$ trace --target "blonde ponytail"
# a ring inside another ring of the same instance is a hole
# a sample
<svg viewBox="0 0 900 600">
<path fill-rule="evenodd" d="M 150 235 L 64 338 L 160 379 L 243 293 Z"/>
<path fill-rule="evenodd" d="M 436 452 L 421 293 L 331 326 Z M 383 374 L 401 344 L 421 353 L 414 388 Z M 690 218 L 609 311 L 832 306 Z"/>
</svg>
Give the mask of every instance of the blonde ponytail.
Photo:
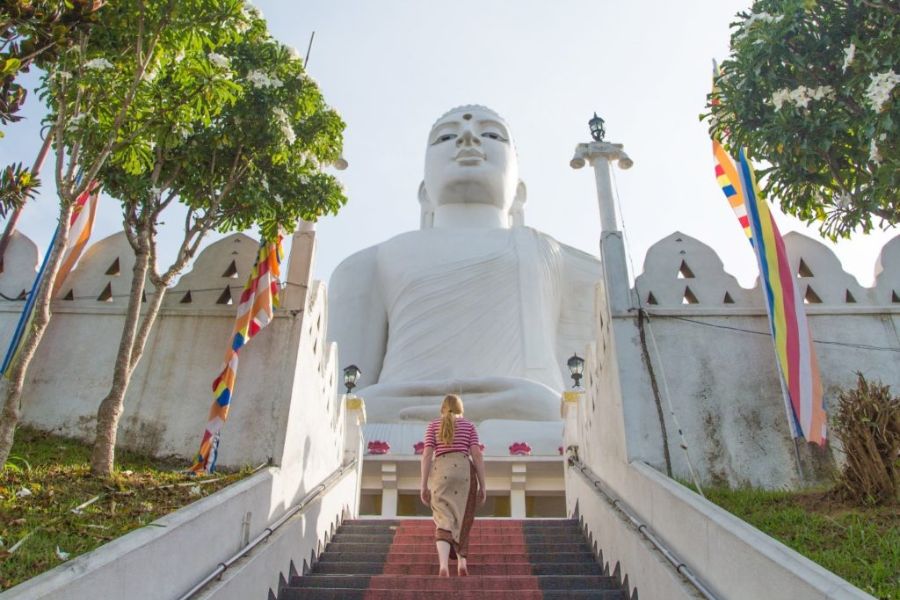
<svg viewBox="0 0 900 600">
<path fill-rule="evenodd" d="M 456 416 L 461 416 L 463 413 L 463 404 L 459 396 L 449 394 L 444 398 L 441 408 L 441 424 L 439 434 L 439 441 L 446 445 L 452 445 L 455 433 L 455 422 Z"/>
</svg>

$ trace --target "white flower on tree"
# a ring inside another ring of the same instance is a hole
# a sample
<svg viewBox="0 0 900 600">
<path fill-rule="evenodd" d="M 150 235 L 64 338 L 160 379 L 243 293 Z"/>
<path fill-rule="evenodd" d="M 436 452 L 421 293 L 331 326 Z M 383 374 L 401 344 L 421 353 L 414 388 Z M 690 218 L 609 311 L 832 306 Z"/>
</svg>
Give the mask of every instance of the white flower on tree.
<svg viewBox="0 0 900 600">
<path fill-rule="evenodd" d="M 283 82 L 279 79 L 277 77 L 271 76 L 259 70 L 253 70 L 247 74 L 247 80 L 256 88 L 279 88 L 283 86 Z"/>
<path fill-rule="evenodd" d="M 842 67 L 842 72 L 846 72 L 847 68 L 852 64 L 855 56 L 856 48 L 855 44 L 851 43 L 844 51 L 844 61 Z"/>
<path fill-rule="evenodd" d="M 230 59 L 220 54 L 214 52 L 210 52 L 207 57 L 212 64 L 216 67 L 221 69 L 225 69 L 230 68 Z"/>
<path fill-rule="evenodd" d="M 868 101 L 874 112 L 881 112 L 890 99 L 893 89 L 900 81 L 900 76 L 892 70 L 883 73 L 870 75 L 871 82 L 867 88 L 865 94 Z"/>
<path fill-rule="evenodd" d="M 103 58 L 95 58 L 84 63 L 84 68 L 88 70 L 104 70 L 113 68 L 113 65 L 107 59 Z"/>
<path fill-rule="evenodd" d="M 801 85 L 792 90 L 785 88 L 775 91 L 771 97 L 771 101 L 777 111 L 781 109 L 787 101 L 798 107 L 807 108 L 811 100 L 834 99 L 835 95 L 834 89 L 830 86 L 820 86 L 816 88 L 810 88 Z"/>
<path fill-rule="evenodd" d="M 284 110 L 279 107 L 274 109 L 273 112 L 275 120 L 288 144 L 290 145 L 294 143 L 296 136 L 291 124 L 289 116 Z"/>
</svg>

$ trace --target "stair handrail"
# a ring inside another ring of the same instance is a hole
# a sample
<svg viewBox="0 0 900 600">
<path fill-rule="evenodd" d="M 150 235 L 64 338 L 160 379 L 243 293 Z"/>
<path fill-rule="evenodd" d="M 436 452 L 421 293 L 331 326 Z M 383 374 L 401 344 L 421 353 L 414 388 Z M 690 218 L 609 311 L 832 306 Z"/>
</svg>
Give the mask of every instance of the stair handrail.
<svg viewBox="0 0 900 600">
<path fill-rule="evenodd" d="M 637 529 L 640 534 L 647 540 L 670 562 L 677 572 L 681 575 L 703 596 L 708 600 L 720 600 L 690 569 L 683 561 L 658 538 L 653 534 L 648 525 L 639 519 L 624 502 L 609 490 L 607 485 L 586 465 L 574 455 L 569 455 L 568 460 L 569 467 L 575 467 L 579 474 L 592 484 L 598 494 L 609 504 L 625 516 Z"/>
<path fill-rule="evenodd" d="M 340 481 L 357 465 L 358 459 L 354 458 L 334 471 L 324 480 L 309 492 L 296 504 L 291 507 L 279 518 L 263 530 L 260 534 L 250 541 L 236 553 L 226 560 L 219 563 L 217 568 L 177 600 L 190 600 L 212 581 L 221 576 L 229 567 L 248 554 L 258 545 L 268 540 L 271 535 L 307 506 L 316 500 Z"/>
</svg>

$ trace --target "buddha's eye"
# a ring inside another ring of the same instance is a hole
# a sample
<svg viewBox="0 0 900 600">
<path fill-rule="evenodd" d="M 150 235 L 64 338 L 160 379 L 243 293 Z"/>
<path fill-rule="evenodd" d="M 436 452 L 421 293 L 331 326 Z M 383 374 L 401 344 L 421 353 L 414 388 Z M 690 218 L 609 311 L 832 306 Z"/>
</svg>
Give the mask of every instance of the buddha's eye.
<svg viewBox="0 0 900 600">
<path fill-rule="evenodd" d="M 454 133 L 447 133 L 439 136 L 434 140 L 433 145 L 442 143 L 456 138 L 458 136 Z"/>
<path fill-rule="evenodd" d="M 484 137 L 495 140 L 500 141 L 508 141 L 503 136 L 496 132 L 490 131 L 482 133 L 482 137 Z"/>
</svg>

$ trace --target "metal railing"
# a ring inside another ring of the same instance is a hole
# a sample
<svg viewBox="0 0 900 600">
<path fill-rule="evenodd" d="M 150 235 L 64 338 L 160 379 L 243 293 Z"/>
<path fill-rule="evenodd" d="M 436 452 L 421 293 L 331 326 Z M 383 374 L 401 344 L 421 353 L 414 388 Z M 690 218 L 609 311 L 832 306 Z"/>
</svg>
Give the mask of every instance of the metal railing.
<svg viewBox="0 0 900 600">
<path fill-rule="evenodd" d="M 634 514 L 629 507 L 607 489 L 607 487 L 596 474 L 576 457 L 570 456 L 568 460 L 569 465 L 579 472 L 586 480 L 590 482 L 596 491 L 609 504 L 623 515 L 636 527 L 637 531 L 657 549 L 676 570 L 683 577 L 704 597 L 708 600 L 720 600 L 699 578 L 690 571 L 689 567 L 674 554 L 661 540 L 654 535 L 647 525 Z"/>
<path fill-rule="evenodd" d="M 186 593 L 177 600 L 189 600 L 194 597 L 208 584 L 222 575 L 227 569 L 252 551 L 255 547 L 264 542 L 277 530 L 306 507 L 339 482 L 350 471 L 356 467 L 359 459 L 354 459 L 337 469 L 322 482 L 305 495 L 300 501 L 289 509 L 278 519 L 271 524 L 261 533 L 228 559 L 218 564 L 215 570 L 198 583 Z"/>
</svg>

